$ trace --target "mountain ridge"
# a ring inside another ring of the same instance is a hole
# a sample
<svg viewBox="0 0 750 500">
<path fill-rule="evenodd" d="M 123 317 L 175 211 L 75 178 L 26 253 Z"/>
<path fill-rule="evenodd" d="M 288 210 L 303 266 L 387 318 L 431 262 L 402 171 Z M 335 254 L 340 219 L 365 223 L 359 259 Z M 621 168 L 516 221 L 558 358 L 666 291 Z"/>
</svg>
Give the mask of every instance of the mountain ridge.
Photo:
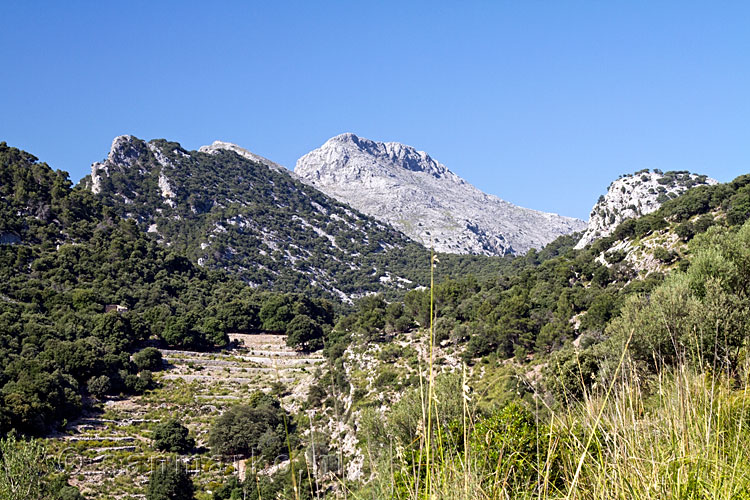
<svg viewBox="0 0 750 500">
<path fill-rule="evenodd" d="M 520 207 L 492 195 L 484 193 L 435 160 L 427 153 L 397 142 L 379 142 L 359 137 L 352 133 L 344 133 L 330 139 L 323 145 L 300 158 L 295 167 L 295 173 L 305 182 L 379 220 L 390 223 L 413 239 L 440 252 L 491 255 L 501 255 L 523 253 L 534 247 L 540 248 L 557 237 L 584 229 L 585 223 L 579 220 Z"/>
<path fill-rule="evenodd" d="M 179 249 L 200 265 L 230 270 L 250 285 L 319 294 L 323 290 L 324 296 L 346 301 L 363 294 L 416 286 L 419 276 L 413 263 L 421 261 L 426 250 L 389 226 L 360 213 L 301 182 L 285 168 L 232 144 L 219 142 L 195 151 L 187 151 L 177 143 L 157 138 L 148 142 L 126 134 L 115 138 L 106 160 L 92 164 L 92 174 L 81 181 L 81 185 L 98 195 L 121 216 L 136 220 L 141 227 L 165 244 Z"/>
</svg>

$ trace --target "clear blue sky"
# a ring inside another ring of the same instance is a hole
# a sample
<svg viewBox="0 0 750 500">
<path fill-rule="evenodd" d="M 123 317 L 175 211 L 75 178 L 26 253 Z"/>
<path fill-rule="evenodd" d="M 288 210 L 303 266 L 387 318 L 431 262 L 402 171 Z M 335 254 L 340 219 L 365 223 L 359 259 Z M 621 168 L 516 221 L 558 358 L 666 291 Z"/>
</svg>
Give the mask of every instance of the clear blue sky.
<svg viewBox="0 0 750 500">
<path fill-rule="evenodd" d="M 165 137 L 191 150 L 216 139 L 229 140 L 293 169 L 297 158 L 337 134 L 348 131 L 376 140 L 405 142 L 426 152 L 481 189 L 523 206 L 585 218 L 596 199 L 617 175 L 645 168 L 688 169 L 726 181 L 750 170 L 750 2 L 632 1 L 353 2 L 283 1 L 231 2 L 20 2 L 4 0 L 0 33 L 0 139 L 29 151 L 77 180 L 88 172 L 91 163 L 106 157 L 113 136 L 129 133 L 147 139 Z"/>
</svg>

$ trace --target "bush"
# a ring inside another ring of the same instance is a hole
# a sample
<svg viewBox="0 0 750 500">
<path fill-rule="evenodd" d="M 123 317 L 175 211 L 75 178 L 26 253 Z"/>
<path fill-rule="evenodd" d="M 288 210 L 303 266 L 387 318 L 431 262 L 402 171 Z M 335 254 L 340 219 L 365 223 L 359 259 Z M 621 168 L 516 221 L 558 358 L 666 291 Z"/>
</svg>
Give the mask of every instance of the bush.
<svg viewBox="0 0 750 500">
<path fill-rule="evenodd" d="M 66 475 L 54 474 L 54 465 L 44 446 L 41 441 L 27 441 L 17 439 L 13 433 L 6 438 L 0 438 L 0 498 L 4 500 L 84 500 L 78 489 L 68 484 Z"/>
<path fill-rule="evenodd" d="M 195 487 L 183 466 L 183 465 L 176 461 L 171 463 L 163 463 L 153 471 L 149 479 L 146 494 L 146 500 L 190 500 L 194 498 Z"/>
<path fill-rule="evenodd" d="M 227 481 L 217 488 L 214 489 L 212 496 L 213 500 L 231 500 L 243 498 L 244 489 L 242 484 L 237 477 L 233 475 Z"/>
<path fill-rule="evenodd" d="M 695 230 L 693 226 L 690 222 L 684 222 L 680 224 L 675 228 L 675 233 L 684 241 L 689 241 L 695 234 Z"/>
<path fill-rule="evenodd" d="M 159 371 L 162 367 L 162 354 L 158 349 L 151 347 L 146 347 L 146 348 L 134 354 L 133 360 L 139 371 L 142 370 Z"/>
<path fill-rule="evenodd" d="M 669 263 L 675 260 L 675 254 L 671 251 L 663 247 L 657 247 L 653 249 L 653 254 L 656 259 L 664 263 Z"/>
<path fill-rule="evenodd" d="M 209 445 L 216 454 L 227 456 L 237 455 L 246 456 L 261 456 L 269 462 L 282 453 L 286 434 L 284 423 L 286 416 L 278 401 L 271 396 L 258 392 L 252 396 L 249 404 L 233 406 L 226 411 L 216 420 L 211 429 L 209 437 Z M 290 434 L 293 429 L 289 428 Z"/>
<path fill-rule="evenodd" d="M 534 415 L 518 403 L 509 404 L 496 414 L 477 423 L 471 435 L 471 449 L 476 455 L 477 465 L 490 476 L 502 477 L 511 490 L 532 489 L 537 478 L 537 464 L 546 458 L 546 454 L 538 445 L 538 430 Z"/>
<path fill-rule="evenodd" d="M 287 337 L 286 341 L 288 346 L 305 351 L 313 351 L 323 348 L 323 331 L 320 325 L 306 315 L 296 315 L 288 324 L 286 328 L 286 333 Z"/>
<path fill-rule="evenodd" d="M 112 387 L 111 381 L 109 377 L 105 375 L 102 375 L 97 377 L 93 377 L 88 381 L 87 386 L 89 393 L 101 400 L 103 397 L 111 391 Z"/>
<path fill-rule="evenodd" d="M 171 419 L 157 425 L 154 431 L 154 445 L 159 450 L 180 453 L 185 453 L 189 451 L 195 446 L 195 440 L 189 437 L 189 430 L 176 419 Z"/>
</svg>

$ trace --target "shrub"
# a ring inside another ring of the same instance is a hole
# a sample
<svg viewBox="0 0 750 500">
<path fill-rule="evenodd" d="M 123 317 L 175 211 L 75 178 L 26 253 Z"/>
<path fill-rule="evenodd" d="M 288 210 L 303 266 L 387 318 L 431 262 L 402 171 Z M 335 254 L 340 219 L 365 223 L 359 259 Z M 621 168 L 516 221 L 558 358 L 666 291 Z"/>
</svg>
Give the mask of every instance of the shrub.
<svg viewBox="0 0 750 500">
<path fill-rule="evenodd" d="M 233 406 L 226 411 L 214 422 L 209 435 L 209 445 L 215 453 L 225 456 L 238 455 L 244 456 L 259 455 L 269 462 L 282 452 L 285 439 L 285 431 L 284 422 L 287 416 L 278 401 L 271 396 L 258 392 L 251 397 L 249 404 Z"/>
<path fill-rule="evenodd" d="M 146 500 L 190 500 L 194 498 L 195 487 L 183 466 L 183 465 L 176 461 L 169 463 L 163 463 L 152 472 L 147 486 L 146 495 Z"/>
<path fill-rule="evenodd" d="M 112 387 L 111 381 L 109 377 L 105 375 L 102 375 L 97 377 L 93 377 L 88 381 L 87 386 L 89 393 L 101 400 L 105 395 L 111 391 Z"/>
<path fill-rule="evenodd" d="M 675 254 L 671 251 L 663 247 L 657 247 L 653 249 L 653 254 L 656 259 L 662 262 L 667 263 L 673 262 L 675 258 Z"/>
<path fill-rule="evenodd" d="M 185 453 L 189 451 L 195 446 L 195 440 L 189 437 L 189 430 L 176 419 L 171 419 L 157 425 L 154 431 L 154 445 L 159 450 L 180 453 Z"/>
<path fill-rule="evenodd" d="M 140 370 L 159 371 L 162 367 L 162 355 L 160 351 L 153 347 L 146 347 L 146 348 L 134 354 L 133 360 L 139 371 Z"/>
<path fill-rule="evenodd" d="M 287 325 L 286 330 L 287 340 L 286 338 L 287 345 L 305 351 L 310 351 L 317 350 L 323 347 L 323 331 L 320 325 L 306 315 L 296 315 Z"/>
<path fill-rule="evenodd" d="M 471 448 L 475 455 L 477 466 L 491 476 L 501 477 L 511 490 L 517 490 L 526 487 L 532 488 L 537 476 L 537 463 L 545 458 L 545 452 L 538 447 L 538 430 L 534 415 L 518 403 L 512 402 L 492 416 L 477 423 L 471 435 Z"/>
</svg>

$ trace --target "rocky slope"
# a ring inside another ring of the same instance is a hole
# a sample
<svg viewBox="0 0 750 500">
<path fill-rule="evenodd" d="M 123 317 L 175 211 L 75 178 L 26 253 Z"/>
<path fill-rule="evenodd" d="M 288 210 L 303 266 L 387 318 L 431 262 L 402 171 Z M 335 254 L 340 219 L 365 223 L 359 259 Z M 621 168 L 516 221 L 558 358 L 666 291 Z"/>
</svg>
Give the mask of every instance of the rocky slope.
<svg viewBox="0 0 750 500">
<path fill-rule="evenodd" d="M 591 212 L 587 229 L 577 244 L 575 248 L 581 249 L 598 238 L 610 235 L 620 223 L 627 219 L 638 217 L 655 211 L 666 201 L 676 197 L 695 186 L 716 184 L 718 182 L 703 175 L 692 174 L 686 171 L 671 171 L 664 173 L 659 170 L 651 171 L 647 169 L 635 173 L 623 176 L 611 183 L 606 194 L 600 197 Z"/>
<path fill-rule="evenodd" d="M 200 265 L 228 270 L 252 285 L 276 290 L 305 292 L 345 300 L 370 292 L 410 288 L 418 284 L 418 265 L 428 260 L 425 249 L 390 227 L 355 211 L 295 179 L 288 170 L 232 144 L 217 142 L 198 151 L 187 151 L 177 143 L 159 139 L 147 142 L 131 136 L 116 137 L 106 160 L 92 165 L 92 173 L 81 182 L 122 216 L 136 220 L 143 230 L 153 234 L 161 242 L 185 254 Z"/>
<path fill-rule="evenodd" d="M 302 180 L 329 195 L 381 221 L 388 222 L 413 239 L 440 252 L 493 255 L 525 252 L 534 247 L 539 248 L 559 236 L 584 229 L 585 223 L 580 220 L 523 208 L 482 192 L 462 179 L 425 153 L 403 144 L 376 142 L 347 133 L 335 137 L 297 161 L 295 172 Z"/>
<path fill-rule="evenodd" d="M 255 162 L 282 173 L 291 173 L 290 171 L 270 160 L 247 150 L 235 144 L 218 140 L 209 145 L 201 146 L 198 151 L 204 153 L 211 154 L 215 154 L 220 151 L 231 151 L 251 161 Z"/>
</svg>

